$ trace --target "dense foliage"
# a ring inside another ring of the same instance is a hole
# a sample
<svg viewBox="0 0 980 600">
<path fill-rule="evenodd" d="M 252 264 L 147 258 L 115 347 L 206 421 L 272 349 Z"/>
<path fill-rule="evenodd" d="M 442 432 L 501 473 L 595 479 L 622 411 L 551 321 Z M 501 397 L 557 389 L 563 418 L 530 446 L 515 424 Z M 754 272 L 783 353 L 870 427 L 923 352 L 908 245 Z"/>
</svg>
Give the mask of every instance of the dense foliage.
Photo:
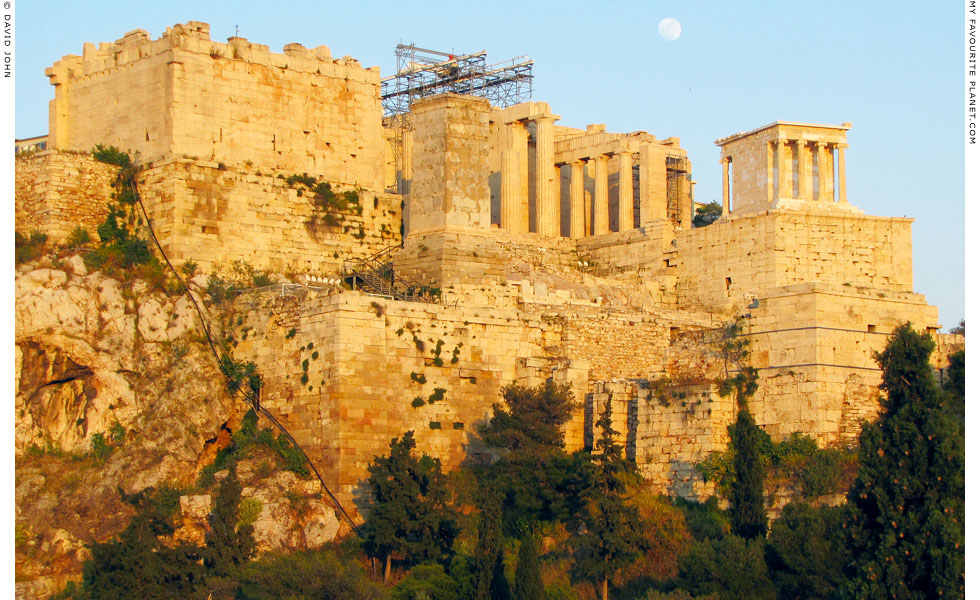
<svg viewBox="0 0 980 600">
<path fill-rule="evenodd" d="M 964 593 L 964 548 L 965 484 L 964 442 L 960 428 L 944 405 L 947 397 L 933 381 L 929 360 L 934 344 L 928 334 L 916 332 L 907 324 L 895 330 L 887 346 L 876 358 L 883 370 L 881 389 L 885 392 L 880 421 L 866 424 L 860 436 L 858 477 L 848 496 L 846 547 L 851 557 L 846 587 L 849 598 L 910 598 L 961 597 Z"/>
<path fill-rule="evenodd" d="M 398 558 L 406 565 L 447 559 L 458 532 L 455 513 L 449 505 L 449 489 L 439 461 L 426 454 L 417 457 L 411 453 L 416 444 L 413 431 L 408 431 L 400 438 L 391 439 L 389 457 L 376 457 L 369 469 L 368 485 L 373 503 L 367 514 L 362 533 L 366 550 L 370 555 L 385 561 L 385 581 L 390 578 L 392 558 Z"/>
</svg>

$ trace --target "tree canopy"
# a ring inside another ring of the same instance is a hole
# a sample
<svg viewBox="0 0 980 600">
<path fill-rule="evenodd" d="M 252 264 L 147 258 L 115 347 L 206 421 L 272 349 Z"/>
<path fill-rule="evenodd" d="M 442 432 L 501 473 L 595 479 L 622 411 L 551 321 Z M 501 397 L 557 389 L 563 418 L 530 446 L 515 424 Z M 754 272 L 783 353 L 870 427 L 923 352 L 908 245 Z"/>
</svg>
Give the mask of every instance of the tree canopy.
<svg viewBox="0 0 980 600">
<path fill-rule="evenodd" d="M 881 388 L 885 393 L 880 421 L 866 424 L 860 436 L 858 476 L 849 494 L 846 543 L 850 556 L 847 596 L 855 598 L 909 598 L 961 597 L 964 593 L 964 554 L 965 480 L 963 439 L 957 424 L 943 407 L 944 396 L 935 384 L 928 359 L 935 345 L 928 334 L 916 332 L 908 323 L 895 330 L 884 350 L 875 356 L 883 371 Z"/>
</svg>

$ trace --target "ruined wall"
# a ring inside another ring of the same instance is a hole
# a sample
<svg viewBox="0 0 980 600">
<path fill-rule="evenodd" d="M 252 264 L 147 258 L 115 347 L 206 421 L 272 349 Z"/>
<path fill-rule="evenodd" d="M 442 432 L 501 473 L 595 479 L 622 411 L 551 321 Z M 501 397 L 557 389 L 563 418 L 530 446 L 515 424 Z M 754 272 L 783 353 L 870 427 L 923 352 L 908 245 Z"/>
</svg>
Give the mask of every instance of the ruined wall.
<svg viewBox="0 0 980 600">
<path fill-rule="evenodd" d="M 114 43 L 86 44 L 82 57 L 68 55 L 46 70 L 56 91 L 51 105 L 50 130 L 52 147 L 88 150 L 99 142 L 138 152 L 143 161 L 182 156 L 319 175 L 331 181 L 382 191 L 384 167 L 381 121 L 379 69 L 363 69 L 351 58 L 333 59 L 325 45 L 309 51 L 298 44 L 287 44 L 282 55 L 242 38 L 230 38 L 227 44 L 210 40 L 208 24 L 193 21 L 168 30 L 155 41 L 143 30 L 135 30 Z"/>
<path fill-rule="evenodd" d="M 192 258 L 205 272 L 226 267 L 238 258 L 254 267 L 279 273 L 335 275 L 346 258 L 371 255 L 398 242 L 401 215 L 400 196 L 360 191 L 360 214 L 343 215 L 340 225 L 330 226 L 313 221 L 313 193 L 299 186 L 290 189 L 283 175 L 188 160 L 176 159 L 162 162 L 142 172 L 141 194 L 164 249 L 175 265 Z"/>
<path fill-rule="evenodd" d="M 25 234 L 36 229 L 47 235 L 50 242 L 63 243 L 76 227 L 85 227 L 93 238 L 97 238 L 96 229 L 105 219 L 112 192 L 112 183 L 118 171 L 117 167 L 99 162 L 85 154 L 46 151 L 41 153 L 18 155 L 15 160 L 15 229 Z"/>
<path fill-rule="evenodd" d="M 733 399 L 720 397 L 708 385 L 674 385 L 652 390 L 646 381 L 597 382 L 586 400 L 592 415 L 598 415 L 609 400 L 613 409 L 613 428 L 620 433 L 618 441 L 626 447 L 627 457 L 635 460 L 640 473 L 655 489 L 663 493 L 701 500 L 712 494 L 714 485 L 706 483 L 693 466 L 715 451 L 724 451 L 729 440 L 727 428 L 735 419 L 736 412 Z M 595 421 L 587 416 L 586 423 L 590 427 Z"/>
</svg>

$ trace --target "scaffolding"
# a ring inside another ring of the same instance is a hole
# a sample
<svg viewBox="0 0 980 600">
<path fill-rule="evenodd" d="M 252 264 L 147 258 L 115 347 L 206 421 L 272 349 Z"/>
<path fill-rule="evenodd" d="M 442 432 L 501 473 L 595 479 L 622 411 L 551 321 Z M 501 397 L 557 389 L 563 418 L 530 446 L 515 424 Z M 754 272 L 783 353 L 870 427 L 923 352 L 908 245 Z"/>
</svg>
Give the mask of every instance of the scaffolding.
<svg viewBox="0 0 980 600">
<path fill-rule="evenodd" d="M 687 192 L 691 178 L 689 161 L 686 157 L 667 156 L 666 160 L 667 180 L 667 217 L 674 225 L 683 227 L 684 214 L 682 204 L 685 200 L 690 203 L 689 191 Z"/>
<path fill-rule="evenodd" d="M 398 44 L 395 50 L 397 74 L 381 79 L 381 96 L 385 127 L 402 132 L 389 138 L 390 152 L 388 163 L 397 174 L 395 184 L 387 189 L 391 192 L 403 193 L 407 191 L 401 173 L 403 133 L 412 130 L 410 107 L 414 101 L 429 96 L 449 92 L 486 98 L 493 106 L 504 107 L 530 101 L 532 93 L 532 61 L 523 55 L 500 63 L 486 65 L 486 50 L 475 53 L 459 55 L 421 48 L 413 44 Z"/>
<path fill-rule="evenodd" d="M 421 48 L 413 44 L 406 45 L 398 44 L 395 50 L 397 69 L 396 74 L 382 79 L 382 105 L 386 120 L 404 120 L 396 118 L 408 113 L 412 102 L 427 96 L 448 92 L 485 97 L 493 105 L 503 107 L 529 101 L 532 93 L 532 61 L 523 55 L 500 63 L 486 65 L 486 50 L 475 53 L 459 55 Z"/>
</svg>

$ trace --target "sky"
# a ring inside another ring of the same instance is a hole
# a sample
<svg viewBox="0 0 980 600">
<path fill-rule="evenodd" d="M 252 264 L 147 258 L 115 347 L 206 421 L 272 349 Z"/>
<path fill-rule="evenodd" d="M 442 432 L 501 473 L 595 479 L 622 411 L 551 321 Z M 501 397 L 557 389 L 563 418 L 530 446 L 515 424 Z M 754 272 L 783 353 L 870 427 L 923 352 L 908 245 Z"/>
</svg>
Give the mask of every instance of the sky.
<svg viewBox="0 0 980 600">
<path fill-rule="evenodd" d="M 719 200 L 722 177 L 717 139 L 779 120 L 837 125 L 848 121 L 847 199 L 870 215 L 913 217 L 914 289 L 939 308 L 939 321 L 945 330 L 964 318 L 964 8 L 960 2 L 787 1 L 562 2 L 331 2 L 170 1 L 157 3 L 69 2 L 17 2 L 15 132 L 18 139 L 47 133 L 47 103 L 54 96 L 43 70 L 65 54 L 81 54 L 83 42 L 115 41 L 132 29 L 143 28 L 157 39 L 167 26 L 192 20 L 209 22 L 213 39 L 222 41 L 237 34 L 279 52 L 285 43 L 329 46 L 334 57 L 350 55 L 366 66 L 380 65 L 383 78 L 395 71 L 394 45 L 407 43 L 458 54 L 486 50 L 490 64 L 524 54 L 534 60 L 534 100 L 548 102 L 562 125 L 577 127 L 604 122 L 611 132 L 646 131 L 660 138 L 678 136 L 692 162 L 697 202 Z M 658 23 L 669 16 L 680 21 L 680 38 L 668 42 L 657 34 Z"/>
</svg>

